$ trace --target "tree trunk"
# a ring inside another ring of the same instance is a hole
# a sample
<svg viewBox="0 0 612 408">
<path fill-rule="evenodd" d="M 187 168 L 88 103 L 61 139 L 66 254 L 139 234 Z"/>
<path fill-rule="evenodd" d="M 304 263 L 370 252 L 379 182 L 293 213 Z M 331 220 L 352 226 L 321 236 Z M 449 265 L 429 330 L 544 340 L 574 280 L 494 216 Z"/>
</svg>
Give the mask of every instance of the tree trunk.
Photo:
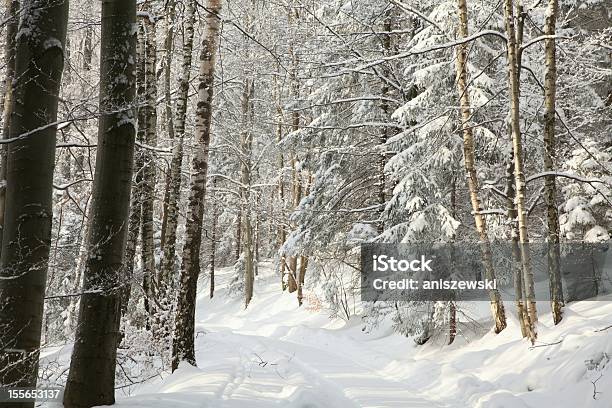
<svg viewBox="0 0 612 408">
<path fill-rule="evenodd" d="M 184 27 L 185 33 L 184 38 L 182 67 L 178 86 L 179 90 L 176 103 L 175 134 L 170 171 L 166 179 L 166 195 L 164 199 L 164 213 L 163 217 L 165 221 L 162 231 L 162 246 L 163 254 L 161 264 L 160 279 L 166 282 L 171 282 L 175 272 L 175 264 L 178 217 L 178 207 L 180 200 L 180 191 L 182 182 L 181 173 L 183 162 L 183 143 L 185 132 L 186 114 L 189 91 L 189 84 L 192 59 L 195 16 L 195 9 L 194 0 L 188 0 L 186 4 Z"/>
<path fill-rule="evenodd" d="M 506 185 L 505 192 L 506 198 L 507 218 L 510 229 L 510 240 L 512 252 L 512 269 L 514 284 L 515 296 L 515 300 L 522 337 L 531 337 L 528 331 L 530 330 L 529 316 L 525 307 L 524 296 L 524 280 L 522 276 L 521 258 L 517 220 L 517 213 L 515 204 L 513 199 L 515 195 L 514 180 L 514 170 L 513 153 L 511 156 L 506 167 Z"/>
<path fill-rule="evenodd" d="M 288 269 L 287 274 L 287 292 L 292 293 L 296 291 L 298 287 L 297 282 L 297 263 L 298 257 L 294 255 L 287 257 L 287 265 Z"/>
<path fill-rule="evenodd" d="M 235 255 L 235 259 L 237 262 L 240 258 L 242 248 L 242 206 L 243 205 L 239 204 L 238 213 L 236 221 L 236 242 Z"/>
<path fill-rule="evenodd" d="M 173 113 L 171 101 L 171 79 L 173 54 L 174 32 L 174 28 L 176 15 L 175 6 L 175 0 L 167 0 L 165 7 L 166 14 L 165 21 L 165 27 L 164 50 L 162 64 L 164 75 L 164 105 L 165 125 L 169 140 L 174 140 L 174 128 Z"/>
<path fill-rule="evenodd" d="M 20 5 L 18 0 L 5 0 L 5 5 L 8 12 L 8 21 L 6 25 L 5 61 L 6 67 L 4 86 L 2 97 L 3 117 L 3 127 L 1 137 L 5 139 L 9 138 L 11 113 L 13 96 L 13 81 L 15 72 L 16 36 L 18 30 L 19 20 L 18 13 Z M 1 246 L 4 222 L 6 193 L 7 152 L 8 147 L 5 143 L 0 146 L 0 254 L 2 245 Z"/>
<path fill-rule="evenodd" d="M 300 256 L 300 266 L 298 274 L 298 285 L 297 292 L 298 304 L 300 307 L 303 303 L 303 289 L 308 262 L 308 257 L 304 256 Z"/>
<path fill-rule="evenodd" d="M 520 126 L 519 95 L 519 73 L 516 34 L 514 19 L 514 9 L 513 0 L 504 0 L 505 21 L 507 38 L 508 60 L 508 71 L 510 98 L 510 121 L 514 158 L 515 186 L 517 214 L 519 235 L 519 244 L 521 256 L 521 265 L 526 293 L 527 309 L 531 326 L 528 331 L 532 337 L 530 341 L 535 342 L 536 334 L 537 313 L 535 300 L 533 272 L 530 263 L 529 242 L 527 226 L 527 211 L 525 205 L 526 186 L 523 168 L 523 156 Z"/>
<path fill-rule="evenodd" d="M 457 310 L 456 305 L 454 301 L 450 301 L 452 302 L 449 302 L 449 334 L 448 345 L 451 345 L 454 341 L 456 337 L 457 331 L 457 322 L 456 315 Z"/>
<path fill-rule="evenodd" d="M 143 286 L 146 290 L 145 295 L 145 303 L 149 324 L 156 311 L 155 303 L 157 296 L 157 285 L 155 273 L 154 234 L 154 206 L 156 173 L 155 166 L 155 154 L 149 147 L 142 149 L 143 162 L 141 230 L 142 234 L 141 241 L 143 276 Z M 156 28 L 151 4 L 145 6 L 145 10 L 148 11 L 148 18 L 143 18 L 144 50 L 144 68 L 145 86 L 143 114 L 144 118 L 144 141 L 147 146 L 155 147 L 157 143 L 157 124 L 156 101 L 157 97 L 156 56 Z M 161 282 L 160 287 L 165 286 Z"/>
<path fill-rule="evenodd" d="M 475 164 L 474 141 L 472 128 L 470 124 L 471 116 L 471 107 L 468 88 L 467 71 L 467 44 L 460 44 L 456 49 L 457 90 L 460 98 L 461 120 L 463 142 L 464 162 L 469 193 L 476 227 L 479 237 L 482 254 L 482 259 L 485 270 L 486 279 L 493 280 L 495 276 L 486 220 L 482 214 L 482 209 L 480 204 L 479 187 Z M 503 303 L 497 290 L 493 289 L 489 291 L 492 312 L 495 323 L 495 332 L 499 334 L 506 326 L 506 318 Z M 459 35 L 463 38 L 469 37 L 468 26 L 467 7 L 466 0 L 458 0 L 459 22 Z"/>
<path fill-rule="evenodd" d="M 23 16 L 19 28 L 22 34 L 16 40 L 9 139 L 19 138 L 8 145 L 6 173 L 6 200 L 0 276 L 0 347 L 3 351 L 0 361 L 0 383 L 4 386 L 32 388 L 36 386 L 46 280 L 51 242 L 53 173 L 55 159 L 56 127 L 48 125 L 57 121 L 58 96 L 64 63 L 63 52 L 65 44 L 68 10 L 68 1 L 38 1 L 30 0 L 21 5 Z M 13 407 L 33 407 L 34 403 L 8 404 Z"/>
<path fill-rule="evenodd" d="M 174 34 L 176 14 L 176 5 L 175 0 L 167 0 L 165 7 L 166 14 L 165 21 L 164 53 L 162 63 L 162 67 L 164 75 L 164 111 L 165 121 L 164 123 L 168 139 L 171 143 L 175 142 L 175 134 L 171 92 L 171 82 L 172 64 L 174 47 Z M 162 252 L 165 245 L 168 210 L 168 198 L 172 187 L 171 180 L 171 174 L 173 169 L 171 167 L 167 169 L 165 184 L 164 200 L 162 204 L 161 248 Z M 160 269 L 160 275 L 163 275 L 163 269 Z"/>
<path fill-rule="evenodd" d="M 290 42 L 288 50 L 292 65 L 291 64 L 290 76 L 291 96 L 296 103 L 300 98 L 300 84 L 298 78 L 298 64 L 299 60 L 294 48 L 294 44 Z M 292 204 L 292 209 L 296 208 L 301 200 L 301 185 L 300 178 L 297 166 L 296 152 L 291 152 L 292 184 L 291 194 Z M 287 273 L 287 289 L 289 293 L 295 292 L 298 287 L 297 279 L 298 269 L 297 271 L 298 257 L 296 254 L 291 254 L 287 259 L 288 272 Z M 298 110 L 295 109 L 291 112 L 292 132 L 298 131 L 300 124 L 300 114 Z M 288 9 L 288 23 L 289 27 L 293 27 L 293 22 L 295 11 L 293 6 Z"/>
<path fill-rule="evenodd" d="M 278 201 L 280 210 L 279 212 L 277 232 L 277 243 L 279 250 L 280 264 L 279 269 L 281 280 L 281 287 L 282 291 L 286 290 L 287 286 L 285 281 L 286 259 L 283 253 L 280 253 L 280 251 L 286 239 L 285 220 L 285 197 L 284 174 L 284 157 L 282 149 L 279 147 L 278 154 L 278 169 L 279 173 L 278 180 Z M 274 87 L 276 94 L 276 102 L 277 124 L 276 131 L 277 135 L 276 140 L 279 145 L 283 138 L 283 123 L 284 119 L 282 103 L 281 90 L 276 77 L 274 79 Z"/>
<path fill-rule="evenodd" d="M 244 85 L 243 98 L 242 102 L 243 124 L 243 130 L 241 133 L 241 156 L 240 161 L 241 177 L 240 198 L 241 196 L 242 232 L 244 235 L 244 248 L 245 274 L 244 278 L 245 286 L 245 308 L 248 307 L 253 295 L 254 275 L 254 256 L 253 233 L 251 214 L 251 163 L 253 111 L 254 85 L 254 80 L 250 78 L 246 78 Z"/>
<path fill-rule="evenodd" d="M 137 147 L 135 152 L 134 167 L 134 182 L 132 188 L 127 240 L 125 252 L 125 257 L 121 279 L 122 286 L 121 303 L 121 316 L 125 315 L 131 296 L 132 287 L 134 280 L 133 276 L 136 260 L 138 242 L 142 237 L 141 233 L 142 223 L 142 214 L 144 194 L 143 188 L 144 182 L 144 161 L 145 153 L 143 148 Z M 146 95 L 146 55 L 145 28 L 143 23 L 137 21 L 136 66 L 136 85 L 137 119 L 138 124 L 136 139 L 141 145 L 145 144 L 147 127 L 146 122 L 147 117 L 144 102 Z M 148 300 L 145 293 L 145 309 L 148 309 Z"/>
<path fill-rule="evenodd" d="M 121 316 L 124 316 L 127 311 L 128 306 L 131 296 L 131 292 L 133 281 L 133 276 L 137 247 L 141 229 L 142 197 L 142 157 L 137 154 L 134 167 L 136 172 L 134 180 L 134 185 L 132 189 L 130 211 L 128 222 L 128 234 L 125 253 L 125 257 L 121 279 L 122 288 L 121 295 Z"/>
<path fill-rule="evenodd" d="M 120 275 L 123 266 L 128 228 L 128 217 L 132 179 L 135 138 L 135 131 L 133 106 L 135 90 L 136 41 L 134 27 L 136 23 L 136 0 L 105 0 L 102 4 L 101 62 L 100 73 L 100 108 L 101 114 L 98 125 L 98 145 L 91 214 L 88 256 L 84 279 L 84 293 L 81 299 L 77 331 L 64 398 L 64 406 L 68 408 L 113 404 L 117 344 L 120 321 Z"/>
<path fill-rule="evenodd" d="M 79 236 L 79 250 L 75 265 L 73 279 L 70 293 L 80 293 L 82 286 L 82 278 L 84 267 L 86 263 L 88 243 L 86 242 L 89 235 L 89 221 L 91 217 L 91 194 L 88 198 L 86 205 Z M 67 308 L 67 323 L 65 324 L 64 333 L 67 338 L 71 339 L 73 338 L 76 326 L 76 321 L 78 317 L 76 313 L 80 298 L 75 296 L 70 298 L 70 302 Z"/>
<path fill-rule="evenodd" d="M 255 213 L 255 224 L 253 234 L 253 242 L 254 251 L 253 255 L 254 263 L 254 276 L 258 277 L 260 258 L 260 234 L 261 222 L 260 218 L 262 213 L 261 206 L 261 194 L 256 194 L 255 204 L 256 208 Z"/>
<path fill-rule="evenodd" d="M 85 28 L 85 37 L 83 43 L 83 49 L 82 51 L 83 55 L 82 68 L 85 73 L 89 73 L 92 67 L 93 51 L 93 28 L 89 24 Z M 85 176 L 85 159 L 84 148 L 78 148 L 75 157 L 75 165 L 74 174 L 78 171 Z M 89 18 L 87 11 L 85 14 L 85 18 Z M 85 78 L 89 79 L 89 75 L 85 74 Z"/>
<path fill-rule="evenodd" d="M 556 194 L 556 181 L 554 175 L 545 176 L 544 192 L 547 209 L 548 266 L 551 306 L 554 324 L 558 324 L 562 318 L 562 308 L 564 303 L 560 270 L 559 227 Z M 544 170 L 552 173 L 555 169 L 556 148 L 555 139 L 556 93 L 556 46 L 555 39 L 545 39 L 546 69 L 544 88 L 545 95 L 544 134 Z M 544 31 L 544 35 L 556 35 L 556 22 L 558 10 L 558 0 L 549 0 Z"/>
<path fill-rule="evenodd" d="M 210 296 L 211 300 L 214 296 L 215 284 L 215 271 L 216 251 L 217 229 L 218 206 L 216 202 L 213 202 L 212 226 L 211 227 L 211 245 L 210 278 Z M 214 190 L 216 186 L 216 178 L 213 177 L 212 184 Z"/>
<path fill-rule="evenodd" d="M 196 365 L 194 345 L 195 310 L 197 282 L 200 271 L 200 254 L 203 223 L 205 190 L 207 178 L 210 137 L 210 130 L 212 119 L 212 110 L 214 75 L 220 20 L 221 0 L 207 0 L 206 17 L 207 24 L 202 43 L 198 92 L 198 101 L 196 114 L 195 141 L 196 146 L 192 162 L 192 176 L 191 180 L 185 242 L 182 262 L 173 345 L 173 354 L 172 369 L 175 371 L 181 361 L 186 361 L 192 365 Z"/>
</svg>

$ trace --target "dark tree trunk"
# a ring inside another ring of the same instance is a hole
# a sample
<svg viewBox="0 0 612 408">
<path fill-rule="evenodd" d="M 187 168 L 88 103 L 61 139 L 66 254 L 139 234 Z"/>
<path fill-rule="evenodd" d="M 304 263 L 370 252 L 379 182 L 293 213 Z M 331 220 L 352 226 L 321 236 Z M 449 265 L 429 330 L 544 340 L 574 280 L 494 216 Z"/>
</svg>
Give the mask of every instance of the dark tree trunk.
<svg viewBox="0 0 612 408">
<path fill-rule="evenodd" d="M 1 104 L 3 111 L 3 128 L 0 137 L 9 139 L 11 110 L 12 108 L 13 82 L 15 71 L 16 37 L 19 21 L 17 13 L 19 9 L 19 1 L 15 0 L 5 0 L 9 20 L 6 25 L 5 59 L 6 65 L 5 78 Z M 6 192 L 7 151 L 7 145 L 3 144 L 0 147 L 0 250 L 1 252 L 2 231 L 3 233 Z"/>
<path fill-rule="evenodd" d="M 84 293 L 80 302 L 79 320 L 64 398 L 64 407 L 89 407 L 97 405 L 111 405 L 115 402 L 114 389 L 117 344 L 120 320 L 120 274 L 123 266 L 128 228 L 128 217 L 133 166 L 135 135 L 134 115 L 133 106 L 135 91 L 136 34 L 133 28 L 136 22 L 136 0 L 104 0 L 102 5 L 101 61 L 100 76 L 100 115 L 98 133 L 98 145 L 94 183 L 87 265 L 84 274 Z"/>
<path fill-rule="evenodd" d="M 18 29 L 23 31 L 16 41 L 14 86 L 12 90 L 12 102 L 9 133 L 8 157 L 6 171 L 6 201 L 0 275 L 0 348 L 0 384 L 6 386 L 35 387 L 36 383 L 43 312 L 43 305 L 51 239 L 52 212 L 52 189 L 55 155 L 58 96 L 63 68 L 68 8 L 68 1 L 29 0 L 22 5 L 23 18 Z M 33 407 L 34 403 L 6 404 L 12 407 Z"/>
</svg>

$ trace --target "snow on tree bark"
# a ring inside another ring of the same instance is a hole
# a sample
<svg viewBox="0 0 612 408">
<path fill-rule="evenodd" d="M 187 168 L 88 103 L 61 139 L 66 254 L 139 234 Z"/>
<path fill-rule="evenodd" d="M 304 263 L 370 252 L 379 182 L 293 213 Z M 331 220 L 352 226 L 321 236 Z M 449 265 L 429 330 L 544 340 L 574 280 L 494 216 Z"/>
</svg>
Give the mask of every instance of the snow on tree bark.
<svg viewBox="0 0 612 408">
<path fill-rule="evenodd" d="M 155 155 L 151 148 L 155 148 L 157 144 L 157 122 L 156 101 L 157 97 L 156 54 L 156 23 L 154 18 L 142 18 L 143 25 L 144 47 L 144 77 L 145 81 L 143 106 L 144 130 L 144 140 L 147 147 L 142 149 L 143 158 L 141 231 L 142 235 L 141 240 L 141 252 L 143 268 L 143 287 L 145 291 L 145 304 L 148 315 L 148 325 L 150 326 L 152 317 L 158 309 L 155 304 L 158 283 L 155 275 L 154 232 L 154 204 L 156 172 L 155 165 Z M 151 5 L 147 4 L 144 9 L 151 16 L 153 12 Z"/>
<path fill-rule="evenodd" d="M 515 301 L 522 337 L 530 336 L 528 331 L 530 330 L 529 319 L 525 305 L 525 297 L 524 280 L 522 275 L 521 256 L 519 244 L 519 237 L 517 221 L 517 213 L 516 206 L 514 202 L 515 193 L 514 178 L 514 155 L 511 153 L 506 168 L 506 187 L 504 192 L 506 196 L 506 200 L 507 218 L 510 229 L 510 240 L 512 251 L 512 268 L 515 296 Z M 511 138 L 511 130 L 508 126 L 508 131 Z"/>
<path fill-rule="evenodd" d="M 480 241 L 483 264 L 487 280 L 495 280 L 495 274 L 486 221 L 483 215 L 479 194 L 479 185 L 476 170 L 474 147 L 473 127 L 470 123 L 471 115 L 471 108 L 468 85 L 467 70 L 467 44 L 457 45 L 456 52 L 457 88 L 460 100 L 461 120 L 461 125 L 463 137 L 463 143 L 464 163 L 471 204 L 476 227 Z M 506 318 L 503 303 L 497 289 L 489 291 L 492 312 L 495 323 L 495 332 L 499 334 L 506 326 Z M 458 0 L 459 22 L 459 35 L 463 38 L 468 37 L 468 21 L 466 0 Z"/>
<path fill-rule="evenodd" d="M 115 380 L 116 357 L 120 320 L 121 291 L 122 285 L 120 278 L 123 266 L 128 228 L 128 219 L 134 155 L 135 135 L 134 100 L 135 90 L 136 0 L 105 0 L 102 4 L 102 19 L 100 85 L 100 109 L 102 113 L 98 122 L 98 144 L 88 245 L 88 257 L 84 277 L 84 293 L 81 299 L 77 331 L 64 398 L 64 406 L 69 408 L 114 404 Z"/>
<path fill-rule="evenodd" d="M 198 277 L 200 273 L 200 253 L 202 237 L 205 195 L 208 169 L 208 160 L 210 140 L 210 131 L 212 119 L 212 109 L 214 74 L 220 23 L 221 0 L 208 0 L 206 7 L 206 29 L 203 37 L 200 58 L 200 64 L 197 108 L 196 113 L 195 138 L 195 149 L 191 165 L 191 177 L 185 242 L 183 253 L 173 344 L 173 357 L 172 366 L 173 372 L 178 366 L 179 362 L 185 361 L 195 366 L 194 333 L 196 292 Z"/>
<path fill-rule="evenodd" d="M 562 318 L 562 309 L 564 301 L 560 269 L 560 256 L 559 239 L 560 231 L 557 204 L 557 198 L 556 179 L 555 175 L 551 174 L 545 177 L 544 192 L 547 210 L 548 269 L 550 290 L 551 308 L 554 323 L 558 324 Z M 556 98 L 556 82 L 557 78 L 556 59 L 556 43 L 554 38 L 550 38 L 545 41 L 545 51 L 546 69 L 544 85 L 545 100 L 544 129 L 544 172 L 555 172 L 556 147 L 555 132 Z M 552 36 L 556 34 L 556 22 L 558 11 L 558 0 L 549 0 L 544 31 L 544 35 Z"/>
<path fill-rule="evenodd" d="M 144 164 L 144 149 L 136 147 L 135 151 L 133 184 L 131 194 L 130 209 L 128 221 L 128 231 L 124 262 L 121 279 L 123 284 L 121 298 L 121 316 L 125 315 L 131 296 L 134 280 L 134 270 L 137 258 L 136 250 L 139 242 L 142 237 L 142 223 Z M 146 144 L 146 107 L 144 103 L 146 95 L 146 66 L 144 22 L 137 20 L 136 61 L 136 107 L 137 127 L 136 140 L 141 146 Z M 145 293 L 145 303 L 148 301 Z"/>
<path fill-rule="evenodd" d="M 0 332 L 0 383 L 5 386 L 36 387 L 36 382 L 46 280 L 51 242 L 53 173 L 55 157 L 56 126 L 47 126 L 57 120 L 58 97 L 64 62 L 64 52 L 68 12 L 68 1 L 29 0 L 22 4 L 22 18 L 15 38 L 14 75 L 10 113 L 9 139 L 15 140 L 8 144 L 6 174 L 6 196 L 0 272 Z M 17 403 L 15 407 L 34 407 L 33 403 Z"/>
<path fill-rule="evenodd" d="M 170 0 L 166 3 L 165 10 L 167 14 L 165 20 L 165 32 L 163 56 L 162 63 L 164 79 L 163 82 L 165 127 L 167 135 L 169 141 L 174 142 L 175 134 L 172 104 L 172 92 L 171 85 L 172 64 L 174 52 L 174 32 L 176 21 L 176 4 L 174 0 Z M 169 197 L 171 185 L 171 175 L 172 169 L 168 168 L 165 179 L 165 184 L 164 199 L 162 205 L 161 246 L 163 251 L 165 243 L 165 238 L 167 225 L 168 205 L 167 199 Z"/>
<path fill-rule="evenodd" d="M 537 315 L 534 288 L 534 278 L 530 262 L 529 241 L 527 226 L 527 211 L 525 203 L 526 187 L 523 160 L 523 149 L 520 125 L 520 108 L 519 101 L 520 91 L 517 34 L 515 26 L 515 17 L 513 0 L 504 0 L 505 23 L 507 39 L 507 69 L 510 99 L 510 113 L 509 117 L 512 137 L 515 185 L 515 200 L 517 212 L 521 266 L 523 275 L 529 320 L 528 332 L 533 343 L 537 335 L 536 331 Z"/>
<path fill-rule="evenodd" d="M 185 36 L 182 53 L 182 65 L 178 88 L 179 88 L 176 104 L 175 137 L 173 141 L 173 150 L 169 174 L 166 179 L 167 190 L 164 201 L 165 207 L 163 215 L 165 222 L 162 232 L 162 254 L 160 279 L 167 282 L 174 276 L 178 219 L 179 211 L 178 205 L 180 201 L 181 173 L 183 158 L 183 143 L 185 131 L 186 116 L 193 48 L 195 13 L 194 0 L 189 0 L 186 4 L 184 27 Z"/>
</svg>

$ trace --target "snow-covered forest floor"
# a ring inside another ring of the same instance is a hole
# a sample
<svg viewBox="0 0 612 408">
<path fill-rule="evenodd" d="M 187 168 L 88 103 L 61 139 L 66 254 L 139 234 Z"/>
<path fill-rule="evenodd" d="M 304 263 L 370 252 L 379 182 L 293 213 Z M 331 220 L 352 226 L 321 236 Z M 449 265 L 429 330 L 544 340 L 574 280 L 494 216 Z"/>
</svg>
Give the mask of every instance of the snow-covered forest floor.
<svg viewBox="0 0 612 408">
<path fill-rule="evenodd" d="M 511 320 L 509 328 L 498 335 L 489 332 L 480 339 L 466 332 L 451 347 L 437 342 L 418 347 L 414 341 L 381 327 L 369 333 L 364 332 L 359 317 L 348 322 L 330 318 L 312 302 L 299 309 L 294 295 L 279 291 L 280 283 L 270 263 L 264 263 L 256 280 L 254 299 L 248 309 L 244 310 L 242 298 L 228 296 L 228 285 L 233 273 L 232 268 L 218 270 L 216 297 L 210 301 L 206 283 L 199 285 L 196 319 L 198 369 L 184 364 L 172 375 L 167 372 L 147 382 L 118 390 L 117 407 L 181 408 L 186 407 L 236 408 L 290 407 L 294 408 L 411 407 L 501 408 L 552 407 L 609 407 L 612 373 L 608 366 L 612 350 L 612 329 L 605 330 L 612 322 L 612 301 L 581 302 L 568 305 L 561 324 L 551 331 L 550 314 L 543 311 L 536 348 L 521 338 L 516 320 Z M 67 364 L 71 346 L 48 349 L 42 363 L 52 361 Z M 480 309 L 486 315 L 487 303 L 480 303 L 469 308 L 474 315 Z M 513 304 L 506 304 L 508 311 L 513 311 Z"/>
</svg>

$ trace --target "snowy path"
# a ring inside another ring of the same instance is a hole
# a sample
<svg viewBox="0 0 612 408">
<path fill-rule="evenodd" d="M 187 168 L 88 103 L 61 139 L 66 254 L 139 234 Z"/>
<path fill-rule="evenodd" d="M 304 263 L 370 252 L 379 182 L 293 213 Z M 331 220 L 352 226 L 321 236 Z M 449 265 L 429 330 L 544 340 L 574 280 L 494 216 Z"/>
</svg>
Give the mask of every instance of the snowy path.
<svg viewBox="0 0 612 408">
<path fill-rule="evenodd" d="M 184 407 L 251 408 L 285 407 L 298 408 L 359 408 L 363 407 L 408 408 L 434 408 L 443 406 L 418 396 L 414 385 L 385 374 L 393 360 L 388 356 L 372 350 L 343 331 L 335 330 L 337 325 L 322 314 L 297 308 L 296 295 L 280 294 L 278 279 L 268 269 L 258 279 L 255 299 L 247 311 L 243 310 L 239 299 L 227 299 L 225 286 L 229 278 L 229 272 L 217 276 L 218 288 L 215 299 L 211 301 L 205 296 L 207 289 L 202 288 L 198 306 L 196 331 L 198 335 L 196 342 L 198 369 L 185 365 L 161 384 L 146 386 L 135 396 L 120 400 L 117 405 L 123 407 Z"/>
<path fill-rule="evenodd" d="M 556 407 L 609 408 L 612 404 L 612 329 L 612 301 L 573 303 L 565 309 L 563 322 L 553 327 L 546 303 L 539 304 L 540 314 L 538 347 L 532 348 L 520 335 L 516 320 L 510 315 L 510 327 L 497 336 L 490 331 L 485 337 L 458 338 L 452 346 L 431 343 L 417 348 L 413 341 L 382 327 L 370 334 L 362 333 L 359 318 L 348 322 L 329 319 L 324 311 L 316 309 L 316 302 L 298 308 L 295 294 L 281 293 L 278 279 L 267 264 L 256 279 L 254 300 L 246 311 L 241 299 L 228 297 L 226 286 L 232 272 L 226 269 L 219 271 L 215 299 L 209 299 L 207 282 L 200 284 L 196 315 L 196 353 L 198 368 L 183 365 L 174 373 L 131 387 L 129 397 L 119 392 L 116 406 L 122 408 L 467 408 L 529 408 Z M 67 368 L 70 345 L 47 351 L 45 359 L 58 359 Z M 488 316 L 488 304 L 463 305 L 472 313 Z"/>
</svg>

